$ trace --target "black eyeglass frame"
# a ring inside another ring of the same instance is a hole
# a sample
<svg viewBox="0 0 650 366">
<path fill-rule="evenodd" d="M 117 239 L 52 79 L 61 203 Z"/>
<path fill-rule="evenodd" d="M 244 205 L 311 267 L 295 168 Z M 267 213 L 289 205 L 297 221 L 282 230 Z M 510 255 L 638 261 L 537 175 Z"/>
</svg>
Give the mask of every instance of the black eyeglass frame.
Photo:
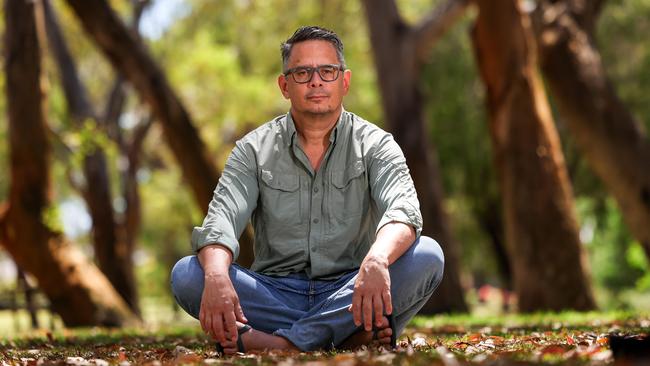
<svg viewBox="0 0 650 366">
<path fill-rule="evenodd" d="M 309 83 L 313 78 L 314 72 L 318 72 L 320 78 L 325 82 L 332 82 L 337 80 L 339 76 L 340 72 L 347 70 L 343 65 L 337 64 L 323 64 L 316 67 L 300 66 L 286 70 L 283 74 L 286 79 L 291 73 L 293 81 L 297 83 L 302 84 Z M 327 67 L 331 67 L 336 69 L 335 75 L 333 79 L 330 80 L 324 79 L 321 73 L 321 69 Z M 309 75 L 308 79 L 305 81 L 300 81 L 296 80 L 295 75 L 295 71 L 307 71 Z"/>
</svg>

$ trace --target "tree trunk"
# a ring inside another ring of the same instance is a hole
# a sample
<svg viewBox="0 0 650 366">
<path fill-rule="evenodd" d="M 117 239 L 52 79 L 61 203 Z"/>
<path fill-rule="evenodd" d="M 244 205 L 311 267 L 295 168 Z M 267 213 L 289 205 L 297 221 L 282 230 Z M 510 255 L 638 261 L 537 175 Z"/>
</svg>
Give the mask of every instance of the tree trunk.
<svg viewBox="0 0 650 366">
<path fill-rule="evenodd" d="M 636 120 L 618 97 L 612 84 L 606 76 L 590 25 L 595 22 L 594 15 L 576 14 L 570 2 L 563 1 L 553 5 L 544 4 L 542 8 L 546 15 L 536 14 L 542 29 L 537 32 L 540 50 L 540 64 L 562 115 L 578 147 L 595 173 L 599 177 L 616 200 L 626 223 L 633 235 L 640 241 L 648 258 L 650 258 L 650 142 L 642 125 Z M 600 1 L 596 3 L 593 7 L 599 8 Z"/>
<path fill-rule="evenodd" d="M 594 301 L 588 279 L 585 257 L 580 243 L 572 193 L 558 137 L 543 87 L 536 70 L 535 44 L 530 26 L 530 19 L 518 9 L 517 0 L 495 2 L 488 0 L 478 0 L 479 14 L 472 34 L 478 66 L 487 89 L 487 103 L 490 116 L 489 124 L 503 202 L 506 239 L 513 265 L 514 287 L 519 297 L 519 310 L 525 311 L 573 309 L 586 310 L 594 308 Z"/>
<path fill-rule="evenodd" d="M 500 286 L 508 291 L 512 291 L 512 271 L 510 261 L 505 243 L 503 219 L 501 215 L 495 214 L 502 210 L 497 197 L 487 197 L 484 203 L 476 208 L 474 212 L 474 216 L 482 230 L 488 235 L 491 247 L 493 251 L 496 261 L 500 278 L 503 282 Z"/>
<path fill-rule="evenodd" d="M 396 4 L 391 0 L 382 1 L 364 0 L 364 6 L 368 23 L 376 68 L 382 96 L 384 113 L 388 128 L 404 151 L 418 194 L 424 222 L 423 234 L 431 236 L 439 242 L 445 254 L 445 267 L 443 281 L 430 300 L 420 312 L 429 314 L 440 312 L 467 312 L 460 279 L 459 256 L 456 242 L 452 238 L 447 215 L 443 206 L 443 194 L 440 175 L 435 151 L 428 142 L 423 113 L 423 102 L 419 87 L 420 71 L 419 53 L 422 48 L 415 30 L 401 20 Z"/>
<path fill-rule="evenodd" d="M 16 292 L 20 291 L 24 293 L 25 308 L 30 315 L 31 327 L 33 329 L 39 329 L 39 324 L 37 314 L 38 310 L 34 301 L 35 288 L 31 285 L 27 279 L 25 272 L 21 268 L 17 268 L 17 286 Z"/>
<path fill-rule="evenodd" d="M 200 208 L 206 213 L 219 177 L 219 172 L 185 109 L 180 100 L 170 87 L 165 76 L 143 46 L 127 29 L 110 7 L 105 0 L 66 0 L 81 22 L 85 30 L 94 40 L 117 70 L 131 82 L 142 98 L 151 108 L 157 119 L 162 125 L 167 142 L 178 162 Z M 250 230 L 245 230 L 240 239 L 241 248 L 240 261 L 247 265 L 253 255 L 253 240 Z"/>
<path fill-rule="evenodd" d="M 45 93 L 41 87 L 40 51 L 37 36 L 34 6 L 38 3 L 22 0 L 7 0 L 5 4 L 6 28 L 6 50 L 5 67 L 8 102 L 11 181 L 9 207 L 0 224 L 0 239 L 19 266 L 34 275 L 39 282 L 39 286 L 48 297 L 53 310 L 59 314 L 67 326 L 96 325 L 120 326 L 134 320 L 133 314 L 102 273 L 84 257 L 77 248 L 48 226 L 48 220 L 55 211 L 50 205 L 50 146 L 47 137 L 43 98 Z"/>
<path fill-rule="evenodd" d="M 93 145 L 83 161 L 83 170 L 86 181 L 82 191 L 85 200 L 93 223 L 92 230 L 95 255 L 99 267 L 134 312 L 139 315 L 138 297 L 132 259 L 133 247 L 126 244 L 122 227 L 116 222 L 112 204 L 112 197 L 106 159 L 102 146 L 89 142 Z M 71 54 L 61 32 L 56 15 L 48 0 L 43 0 L 44 19 L 50 47 L 55 57 L 67 102 L 68 112 L 76 128 L 81 129 L 86 128 L 85 123 L 91 123 L 101 132 L 102 128 L 93 107 L 89 101 L 88 94 L 79 77 Z"/>
</svg>

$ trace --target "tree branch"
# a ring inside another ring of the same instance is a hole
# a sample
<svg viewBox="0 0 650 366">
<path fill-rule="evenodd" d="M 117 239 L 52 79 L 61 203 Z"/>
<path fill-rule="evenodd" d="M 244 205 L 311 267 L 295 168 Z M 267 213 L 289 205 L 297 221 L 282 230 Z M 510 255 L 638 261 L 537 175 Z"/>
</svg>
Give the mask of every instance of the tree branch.
<svg viewBox="0 0 650 366">
<path fill-rule="evenodd" d="M 173 90 L 161 68 L 157 64 L 144 45 L 130 32 L 110 6 L 106 0 L 66 0 L 81 22 L 86 32 L 94 41 L 113 65 L 134 87 L 151 108 L 156 120 L 161 123 L 167 142 L 171 149 L 183 172 L 184 177 L 192 189 L 196 203 L 205 213 L 212 198 L 215 184 L 220 174 L 197 129 L 193 124 L 189 114 L 178 96 Z"/>
<path fill-rule="evenodd" d="M 464 13 L 471 3 L 471 0 L 447 0 L 443 3 L 434 9 L 418 24 L 413 28 L 413 33 L 416 56 L 419 63 L 423 63 L 432 47 L 447 31 Z"/>
<path fill-rule="evenodd" d="M 73 118 L 78 123 L 82 122 L 87 118 L 94 118 L 95 114 L 89 99 L 87 91 L 80 80 L 71 54 L 66 44 L 54 10 L 51 5 L 49 0 L 42 1 L 46 32 L 51 51 L 53 52 L 60 75 L 69 111 Z"/>
</svg>

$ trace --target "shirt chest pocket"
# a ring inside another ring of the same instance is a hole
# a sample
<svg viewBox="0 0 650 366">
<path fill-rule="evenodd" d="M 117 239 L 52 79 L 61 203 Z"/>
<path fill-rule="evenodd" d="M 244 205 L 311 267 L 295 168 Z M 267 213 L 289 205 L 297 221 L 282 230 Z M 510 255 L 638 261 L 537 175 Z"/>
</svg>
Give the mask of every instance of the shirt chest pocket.
<svg viewBox="0 0 650 366">
<path fill-rule="evenodd" d="M 290 225 L 302 222 L 300 180 L 298 175 L 262 170 L 261 173 L 260 198 L 263 211 L 262 213 L 268 224 L 281 226 Z"/>
<path fill-rule="evenodd" d="M 335 217 L 342 220 L 353 217 L 360 216 L 368 206 L 368 184 L 364 165 L 359 161 L 342 170 L 331 172 L 330 179 L 330 184 L 328 205 L 330 213 Z"/>
</svg>

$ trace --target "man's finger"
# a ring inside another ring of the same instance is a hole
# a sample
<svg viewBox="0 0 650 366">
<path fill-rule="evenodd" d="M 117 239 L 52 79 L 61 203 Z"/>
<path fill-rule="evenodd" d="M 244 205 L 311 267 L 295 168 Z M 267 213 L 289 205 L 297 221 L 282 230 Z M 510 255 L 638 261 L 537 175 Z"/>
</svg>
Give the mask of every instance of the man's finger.
<svg viewBox="0 0 650 366">
<path fill-rule="evenodd" d="M 212 327 L 214 334 L 215 338 L 220 342 L 224 342 L 227 340 L 225 336 L 223 325 L 223 317 L 221 313 L 216 313 L 218 314 L 213 314 L 212 319 Z"/>
<path fill-rule="evenodd" d="M 208 335 L 213 338 L 214 338 L 214 332 L 212 329 L 212 317 L 204 312 L 203 317 L 203 331 Z"/>
<path fill-rule="evenodd" d="M 247 323 L 248 321 L 244 314 L 239 302 L 237 302 L 235 311 L 236 319 L 241 322 L 243 323 Z"/>
<path fill-rule="evenodd" d="M 237 328 L 234 311 L 232 311 L 224 314 L 226 328 L 229 336 L 229 340 L 233 342 L 237 340 L 238 335 Z"/>
<path fill-rule="evenodd" d="M 374 310 L 375 326 L 379 327 L 382 323 L 383 313 L 383 302 L 382 297 L 378 294 L 377 294 L 373 296 L 373 306 Z"/>
<path fill-rule="evenodd" d="M 207 326 L 206 320 L 205 313 L 203 310 L 203 306 L 201 306 L 201 309 L 199 313 L 199 318 L 201 326 L 203 330 L 203 331 L 207 333 L 209 329 Z"/>
<path fill-rule="evenodd" d="M 393 309 L 392 308 L 392 299 L 391 295 L 390 290 L 386 290 L 383 294 L 382 296 L 386 313 L 387 314 L 389 315 L 392 314 Z"/>
<path fill-rule="evenodd" d="M 355 292 L 353 295 L 352 304 L 351 306 L 352 308 L 354 323 L 356 326 L 360 326 L 362 324 L 361 313 L 361 296 Z"/>
<path fill-rule="evenodd" d="M 362 300 L 362 306 L 363 312 L 364 328 L 367 332 L 372 330 L 372 317 L 373 313 L 372 302 L 372 297 L 368 296 L 364 296 Z"/>
</svg>

